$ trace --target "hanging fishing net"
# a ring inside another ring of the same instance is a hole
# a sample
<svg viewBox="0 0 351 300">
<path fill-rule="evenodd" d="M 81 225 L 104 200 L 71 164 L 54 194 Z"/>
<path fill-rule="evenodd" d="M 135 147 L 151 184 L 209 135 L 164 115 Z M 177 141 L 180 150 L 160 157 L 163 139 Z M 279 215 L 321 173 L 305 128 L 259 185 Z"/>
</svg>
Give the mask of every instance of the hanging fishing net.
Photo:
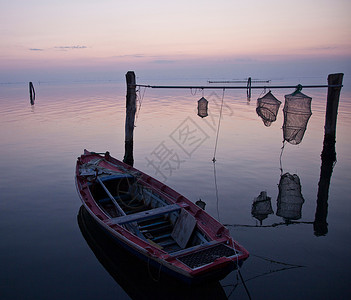
<svg viewBox="0 0 351 300">
<path fill-rule="evenodd" d="M 262 221 L 268 217 L 268 215 L 273 213 L 273 210 L 271 204 L 271 197 L 268 197 L 266 192 L 262 191 L 259 196 L 254 199 L 252 206 L 251 213 L 253 217 L 260 221 L 261 226 L 262 225 Z"/>
<path fill-rule="evenodd" d="M 203 97 L 199 100 L 198 101 L 198 116 L 200 116 L 202 118 L 206 117 L 207 115 L 208 117 L 208 101 Z"/>
<path fill-rule="evenodd" d="M 304 199 L 301 192 L 301 186 L 299 177 L 296 174 L 292 175 L 290 173 L 286 173 L 281 176 L 280 181 L 278 186 L 279 188 L 279 192 L 277 200 L 277 216 L 282 217 L 287 220 L 297 220 L 301 218 L 302 214 L 302 206 L 304 202 Z"/>
<path fill-rule="evenodd" d="M 299 144 L 302 140 L 307 127 L 307 124 L 311 115 L 312 115 L 311 108 L 311 102 L 312 98 L 305 95 L 298 90 L 293 93 L 285 96 L 285 103 L 283 111 L 284 113 L 283 136 L 285 141 L 295 145 Z"/>
<path fill-rule="evenodd" d="M 273 96 L 273 95 L 270 90 L 267 94 L 262 97 L 257 99 L 257 106 L 256 111 L 258 115 L 262 118 L 264 125 L 268 127 L 270 126 L 272 122 L 276 121 L 277 114 L 280 106 L 281 102 Z"/>
</svg>

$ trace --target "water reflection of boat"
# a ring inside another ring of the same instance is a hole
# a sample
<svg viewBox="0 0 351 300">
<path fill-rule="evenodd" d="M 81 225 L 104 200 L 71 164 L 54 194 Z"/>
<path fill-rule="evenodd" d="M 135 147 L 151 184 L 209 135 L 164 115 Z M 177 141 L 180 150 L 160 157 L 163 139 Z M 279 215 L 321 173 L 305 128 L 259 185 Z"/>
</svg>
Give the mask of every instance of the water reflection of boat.
<svg viewBox="0 0 351 300">
<path fill-rule="evenodd" d="M 159 269 L 153 267 L 137 258 L 115 242 L 113 238 L 104 231 L 90 215 L 83 205 L 78 212 L 78 223 L 83 236 L 91 249 L 97 258 L 107 271 L 132 299 L 227 299 L 224 291 L 218 281 L 200 285 L 192 286 L 175 281 L 164 273 L 159 273 Z"/>
<path fill-rule="evenodd" d="M 218 280 L 224 277 L 248 257 L 248 252 L 231 238 L 228 229 L 186 198 L 159 181 L 111 157 L 108 152 L 103 155 L 86 151 L 78 159 L 76 169 L 76 179 L 77 189 L 84 206 L 101 227 L 130 252 L 176 278 L 191 284 L 205 281 Z"/>
</svg>

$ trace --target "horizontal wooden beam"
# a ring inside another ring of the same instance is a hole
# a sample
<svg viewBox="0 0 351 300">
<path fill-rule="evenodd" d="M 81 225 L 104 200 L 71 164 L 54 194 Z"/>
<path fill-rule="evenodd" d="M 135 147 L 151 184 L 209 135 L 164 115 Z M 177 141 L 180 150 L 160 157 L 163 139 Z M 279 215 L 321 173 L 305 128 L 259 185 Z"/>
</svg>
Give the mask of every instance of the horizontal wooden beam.
<svg viewBox="0 0 351 300">
<path fill-rule="evenodd" d="M 181 206 L 177 204 L 171 204 L 173 205 L 169 205 L 156 208 L 144 211 L 137 213 L 119 217 L 113 218 L 111 218 L 108 222 L 107 220 L 107 224 L 111 225 L 112 224 L 119 224 L 119 225 L 133 222 L 145 220 L 150 218 L 168 213 L 181 209 Z"/>
<path fill-rule="evenodd" d="M 173 86 L 167 86 L 150 85 L 136 84 L 135 87 L 141 87 L 157 89 L 248 89 L 248 87 L 246 86 L 193 86 L 187 85 Z M 284 89 L 297 88 L 301 86 L 299 85 L 294 85 L 296 86 L 290 85 L 276 85 L 274 86 L 252 86 L 249 88 L 254 89 Z M 303 89 L 318 88 L 340 88 L 343 86 L 341 85 L 301 85 Z"/>
</svg>

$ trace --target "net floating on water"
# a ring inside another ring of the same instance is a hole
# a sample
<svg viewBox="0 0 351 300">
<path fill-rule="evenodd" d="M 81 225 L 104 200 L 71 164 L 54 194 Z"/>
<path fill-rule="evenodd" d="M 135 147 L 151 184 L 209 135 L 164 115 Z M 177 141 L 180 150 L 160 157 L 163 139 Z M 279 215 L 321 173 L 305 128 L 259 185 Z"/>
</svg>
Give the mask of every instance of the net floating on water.
<svg viewBox="0 0 351 300">
<path fill-rule="evenodd" d="M 276 119 L 279 108 L 281 104 L 281 100 L 280 102 L 270 91 L 262 97 L 257 99 L 257 106 L 256 110 L 257 114 L 261 117 L 265 126 L 269 127 Z"/>
<path fill-rule="evenodd" d="M 283 134 L 284 140 L 290 143 L 295 145 L 299 144 L 302 140 L 307 127 L 307 124 L 311 115 L 312 115 L 311 108 L 311 104 L 312 98 L 307 96 L 299 91 L 295 91 L 293 94 L 285 95 L 285 104 L 283 109 L 284 115 Z"/>
</svg>

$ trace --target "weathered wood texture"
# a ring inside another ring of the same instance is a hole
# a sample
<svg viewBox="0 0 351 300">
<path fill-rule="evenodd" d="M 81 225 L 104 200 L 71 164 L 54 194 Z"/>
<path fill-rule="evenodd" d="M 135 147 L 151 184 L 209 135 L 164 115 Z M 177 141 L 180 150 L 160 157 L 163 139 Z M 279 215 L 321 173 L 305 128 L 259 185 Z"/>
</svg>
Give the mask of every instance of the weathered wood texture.
<svg viewBox="0 0 351 300">
<path fill-rule="evenodd" d="M 318 185 L 317 204 L 314 223 L 314 232 L 316 236 L 322 236 L 327 234 L 328 230 L 327 216 L 328 214 L 328 200 L 330 183 L 334 165 L 336 160 L 336 153 L 335 149 L 336 137 L 336 128 L 338 107 L 343 76 L 342 72 L 337 74 L 330 74 L 328 77 L 328 85 L 339 85 L 339 87 L 328 87 L 327 102 L 325 121 L 325 132 L 322 152 L 321 157 L 322 161 L 321 166 L 320 179 Z"/>
<path fill-rule="evenodd" d="M 164 206 L 144 211 L 124 216 L 116 217 L 117 218 L 112 218 L 106 223 L 111 224 L 120 224 L 120 225 L 137 221 L 139 222 L 142 221 L 158 216 L 167 214 L 175 211 L 181 209 L 181 207 L 177 204 L 171 204 L 173 205 Z"/>
<path fill-rule="evenodd" d="M 127 92 L 126 99 L 126 108 L 125 131 L 125 153 L 123 161 L 128 165 L 133 166 L 134 162 L 133 153 L 133 141 L 134 125 L 136 109 L 136 84 L 135 73 L 132 71 L 128 71 L 126 75 Z"/>
<path fill-rule="evenodd" d="M 343 73 L 339 73 L 337 74 L 330 74 L 328 77 L 328 85 L 339 85 L 339 87 L 328 87 L 327 102 L 325 121 L 325 132 L 323 145 L 322 158 L 329 159 L 335 161 L 336 159 L 335 145 L 336 139 L 336 128 L 338 108 L 341 88 L 342 83 L 343 79 Z"/>
</svg>

